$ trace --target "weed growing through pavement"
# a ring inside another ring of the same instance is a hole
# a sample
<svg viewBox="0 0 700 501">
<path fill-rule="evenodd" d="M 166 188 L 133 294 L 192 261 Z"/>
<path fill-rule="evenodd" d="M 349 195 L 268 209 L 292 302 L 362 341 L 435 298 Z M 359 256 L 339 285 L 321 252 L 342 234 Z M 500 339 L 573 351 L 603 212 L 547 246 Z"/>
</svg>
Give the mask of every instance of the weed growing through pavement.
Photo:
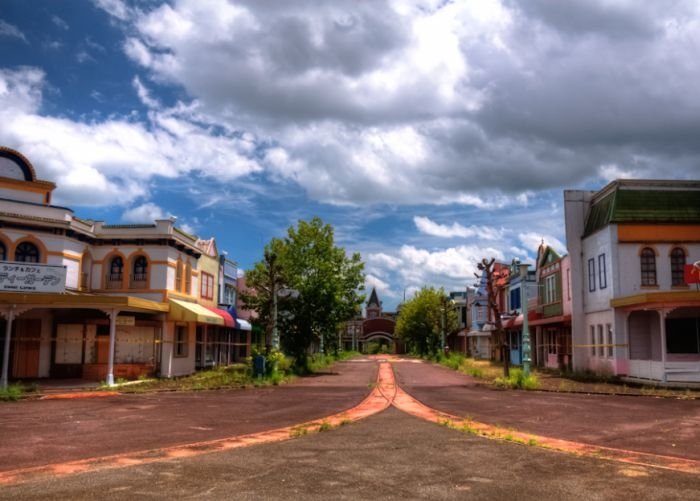
<svg viewBox="0 0 700 501">
<path fill-rule="evenodd" d="M 320 425 L 318 431 L 321 432 L 328 431 L 333 429 L 333 426 L 327 421 L 322 421 Z"/>
<path fill-rule="evenodd" d="M 338 426 L 344 426 L 352 423 L 352 420 L 345 418 L 340 421 Z"/>
<path fill-rule="evenodd" d="M 290 432 L 290 437 L 295 438 L 301 437 L 308 434 L 308 429 L 304 426 L 298 426 L 293 428 Z"/>
</svg>

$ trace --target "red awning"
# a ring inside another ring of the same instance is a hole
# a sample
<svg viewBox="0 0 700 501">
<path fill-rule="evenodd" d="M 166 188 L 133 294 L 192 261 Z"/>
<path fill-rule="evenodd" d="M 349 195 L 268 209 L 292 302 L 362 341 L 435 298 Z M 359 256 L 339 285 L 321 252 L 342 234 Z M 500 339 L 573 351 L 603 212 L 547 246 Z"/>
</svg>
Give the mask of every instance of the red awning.
<svg viewBox="0 0 700 501">
<path fill-rule="evenodd" d="M 223 318 L 225 327 L 236 328 L 236 322 L 230 313 L 223 309 L 205 306 L 209 310 Z"/>
</svg>

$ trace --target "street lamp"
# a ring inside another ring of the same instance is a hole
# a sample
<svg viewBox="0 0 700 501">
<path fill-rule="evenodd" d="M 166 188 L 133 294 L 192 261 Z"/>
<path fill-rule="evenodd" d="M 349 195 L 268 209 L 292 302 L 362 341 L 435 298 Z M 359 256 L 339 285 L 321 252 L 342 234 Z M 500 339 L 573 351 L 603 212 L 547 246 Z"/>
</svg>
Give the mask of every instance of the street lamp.
<svg viewBox="0 0 700 501">
<path fill-rule="evenodd" d="M 530 336 L 528 322 L 528 295 L 527 290 L 528 264 L 520 264 L 521 284 L 521 309 L 523 313 L 522 334 L 522 363 L 524 376 L 530 375 L 531 349 Z"/>
</svg>

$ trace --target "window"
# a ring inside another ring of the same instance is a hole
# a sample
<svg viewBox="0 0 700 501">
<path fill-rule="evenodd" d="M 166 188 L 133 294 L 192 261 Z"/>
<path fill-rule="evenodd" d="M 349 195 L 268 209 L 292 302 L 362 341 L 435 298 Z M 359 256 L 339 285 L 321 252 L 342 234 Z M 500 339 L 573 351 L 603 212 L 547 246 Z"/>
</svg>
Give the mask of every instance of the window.
<svg viewBox="0 0 700 501">
<path fill-rule="evenodd" d="M 550 275 L 545 278 L 545 304 L 550 304 L 556 302 L 558 298 L 557 294 L 556 285 L 556 275 Z"/>
<path fill-rule="evenodd" d="M 175 327 L 174 353 L 174 357 L 187 357 L 188 355 L 189 339 L 187 326 L 179 325 Z"/>
<path fill-rule="evenodd" d="M 520 296 L 521 296 L 520 292 L 520 288 L 515 288 L 510 290 L 510 310 L 516 310 L 520 308 L 521 304 Z"/>
<path fill-rule="evenodd" d="M 571 301 L 571 272 L 570 268 L 567 268 L 566 272 L 567 282 L 567 299 Z"/>
<path fill-rule="evenodd" d="M 612 358 L 613 356 L 613 333 L 612 329 L 611 324 L 606 324 L 606 328 L 607 338 L 606 342 L 607 346 L 606 349 L 608 358 Z"/>
<path fill-rule="evenodd" d="M 148 276 L 147 274 L 148 270 L 148 262 L 145 256 L 138 256 L 134 261 L 133 269 L 132 280 L 137 286 L 145 286 Z"/>
<path fill-rule="evenodd" d="M 7 252 L 4 243 L 0 242 L 0 260 L 4 260 L 3 261 L 7 259 Z"/>
<path fill-rule="evenodd" d="M 641 274 L 641 286 L 654 286 L 657 284 L 656 277 L 656 270 L 655 253 L 653 249 L 649 248 L 643 248 L 640 254 Z"/>
<path fill-rule="evenodd" d="M 666 335 L 667 353 L 680 354 L 696 354 L 700 353 L 700 319 L 696 318 L 668 318 L 666 321 Z"/>
<path fill-rule="evenodd" d="M 598 267 L 599 287 L 601 290 L 607 287 L 606 267 L 605 260 L 605 254 L 598 255 Z"/>
<path fill-rule="evenodd" d="M 597 354 L 600 358 L 604 356 L 604 341 L 603 326 L 600 324 L 597 325 L 598 339 L 598 345 Z"/>
<path fill-rule="evenodd" d="M 192 289 L 191 285 L 192 279 L 192 271 L 191 264 L 188 262 L 185 267 L 185 277 L 184 275 L 185 283 L 185 288 L 184 292 L 187 294 L 192 294 L 191 289 Z"/>
<path fill-rule="evenodd" d="M 110 262 L 110 266 L 109 271 L 107 278 L 107 288 L 121 288 L 122 284 L 123 274 L 123 259 L 119 256 L 114 256 Z"/>
<path fill-rule="evenodd" d="M 17 247 L 15 251 L 15 261 L 21 262 L 38 263 L 40 256 L 37 246 L 32 243 L 28 242 L 21 242 Z"/>
<path fill-rule="evenodd" d="M 684 276 L 684 269 L 686 262 L 686 258 L 685 251 L 681 248 L 676 247 L 671 252 L 670 258 L 671 260 L 671 268 L 672 286 L 681 286 L 685 285 Z"/>
<path fill-rule="evenodd" d="M 201 274 L 201 297 L 205 299 L 213 299 L 214 279 L 213 275 L 203 272 Z"/>
<path fill-rule="evenodd" d="M 590 328 L 590 341 L 591 347 L 590 345 L 591 351 L 591 356 L 596 356 L 596 341 L 595 330 L 595 326 L 591 325 Z"/>
<path fill-rule="evenodd" d="M 588 276 L 589 288 L 589 292 L 592 292 L 596 290 L 595 279 L 595 260 L 591 257 L 588 261 Z"/>
<path fill-rule="evenodd" d="M 176 267 L 175 286 L 175 290 L 179 292 L 183 291 L 182 290 L 183 276 L 183 265 L 182 261 L 178 260 Z"/>
</svg>

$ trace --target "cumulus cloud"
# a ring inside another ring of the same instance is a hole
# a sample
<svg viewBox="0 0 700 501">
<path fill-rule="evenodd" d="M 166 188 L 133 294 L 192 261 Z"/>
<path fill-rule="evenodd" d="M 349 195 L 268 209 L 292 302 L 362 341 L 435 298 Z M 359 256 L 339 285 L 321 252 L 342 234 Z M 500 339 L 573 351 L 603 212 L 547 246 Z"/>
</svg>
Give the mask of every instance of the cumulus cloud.
<svg viewBox="0 0 700 501">
<path fill-rule="evenodd" d="M 693 177 L 700 159 L 700 96 L 693 86 L 700 76 L 700 61 L 688 56 L 700 41 L 700 6 L 683 1 L 663 6 L 651 3 L 575 0 L 564 5 L 548 1 L 430 2 L 313 2 L 283 3 L 181 0 L 132 10 L 119 0 L 96 0 L 98 5 L 127 25 L 124 52 L 160 81 L 182 86 L 207 112 L 225 126 L 272 139 L 279 153 L 270 156 L 268 167 L 278 175 L 301 185 L 313 199 L 338 204 L 385 202 L 401 204 L 459 204 L 485 208 L 527 204 L 532 193 L 549 188 L 570 187 L 622 173 L 663 178 L 672 164 L 674 177 Z"/>
<path fill-rule="evenodd" d="M 465 238 L 477 237 L 481 239 L 490 240 L 495 240 L 502 237 L 502 231 L 488 227 L 480 227 L 474 226 L 466 227 L 456 222 L 451 225 L 445 225 L 434 222 L 430 218 L 422 216 L 415 216 L 413 220 L 418 230 L 422 233 L 428 235 L 446 238 L 460 237 Z"/>
<path fill-rule="evenodd" d="M 541 243 L 548 245 L 555 249 L 559 254 L 567 254 L 566 245 L 558 239 L 551 235 L 534 233 L 533 232 L 518 233 L 518 239 L 526 249 L 537 249 Z"/>
<path fill-rule="evenodd" d="M 149 194 L 149 182 L 156 176 L 174 178 L 185 175 L 212 176 L 227 182 L 263 168 L 252 154 L 256 142 L 251 136 L 226 133 L 212 134 L 210 122 L 198 112 L 196 103 L 189 105 L 179 104 L 172 108 L 156 108 L 158 103 L 150 97 L 146 88 L 137 78 L 133 85 L 145 104 L 153 108 L 149 114 L 149 123 L 134 121 L 128 118 L 112 117 L 104 121 L 86 122 L 42 115 L 40 111 L 45 75 L 36 68 L 21 68 L 17 70 L 0 70 L 0 143 L 20 150 L 31 159 L 43 177 L 57 182 L 55 202 L 78 206 L 129 205 L 134 201 Z"/>
<path fill-rule="evenodd" d="M 129 223 L 145 223 L 143 224 L 151 223 L 156 220 L 171 218 L 173 215 L 165 211 L 160 207 L 153 203 L 149 202 L 127 209 L 122 215 L 122 220 Z"/>
</svg>

